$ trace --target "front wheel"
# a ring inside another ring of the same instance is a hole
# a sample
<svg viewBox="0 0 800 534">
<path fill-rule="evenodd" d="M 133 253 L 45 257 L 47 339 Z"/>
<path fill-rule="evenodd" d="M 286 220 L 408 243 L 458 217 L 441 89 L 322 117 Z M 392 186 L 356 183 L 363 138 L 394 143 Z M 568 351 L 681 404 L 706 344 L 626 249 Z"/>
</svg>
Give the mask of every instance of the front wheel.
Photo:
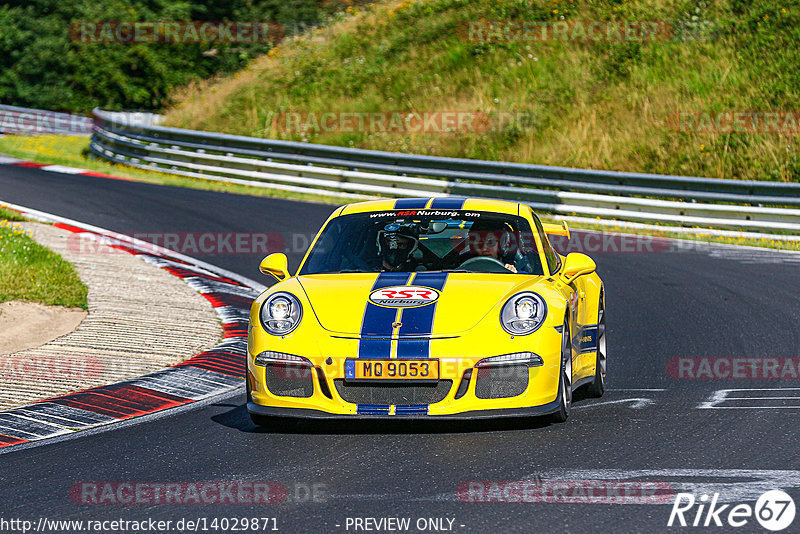
<svg viewBox="0 0 800 534">
<path fill-rule="evenodd" d="M 559 391 L 558 398 L 560 402 L 558 411 L 551 415 L 551 421 L 557 423 L 563 423 L 568 419 L 571 410 L 572 392 L 572 361 L 571 338 L 568 320 L 565 318 L 564 324 L 562 328 L 561 365 L 561 369 L 559 383 Z"/>
<path fill-rule="evenodd" d="M 606 381 L 607 363 L 607 353 L 606 328 L 604 302 L 604 294 L 601 289 L 600 298 L 598 308 L 597 339 L 597 346 L 596 369 L 594 380 L 588 387 L 589 394 L 594 397 L 600 397 L 604 394 Z"/>
</svg>

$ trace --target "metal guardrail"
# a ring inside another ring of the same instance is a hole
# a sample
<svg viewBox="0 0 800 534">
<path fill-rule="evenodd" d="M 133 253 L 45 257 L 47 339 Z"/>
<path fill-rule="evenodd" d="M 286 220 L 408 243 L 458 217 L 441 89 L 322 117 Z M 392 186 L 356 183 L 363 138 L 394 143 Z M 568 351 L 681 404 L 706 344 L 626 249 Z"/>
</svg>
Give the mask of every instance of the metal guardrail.
<svg viewBox="0 0 800 534">
<path fill-rule="evenodd" d="M 708 227 L 779 232 L 800 233 L 800 184 L 643 174 L 425 156 L 264 139 L 157 126 L 128 124 L 107 112 L 94 110 L 95 128 L 90 147 L 97 156 L 116 162 L 163 172 L 211 180 L 321 195 L 355 198 L 378 196 L 475 196 L 523 201 L 538 210 L 556 213 Z"/>
<path fill-rule="evenodd" d="M 53 135 L 88 136 L 92 134 L 93 118 L 87 116 L 4 105 L 0 105 L 0 133 L 23 135 Z"/>
</svg>

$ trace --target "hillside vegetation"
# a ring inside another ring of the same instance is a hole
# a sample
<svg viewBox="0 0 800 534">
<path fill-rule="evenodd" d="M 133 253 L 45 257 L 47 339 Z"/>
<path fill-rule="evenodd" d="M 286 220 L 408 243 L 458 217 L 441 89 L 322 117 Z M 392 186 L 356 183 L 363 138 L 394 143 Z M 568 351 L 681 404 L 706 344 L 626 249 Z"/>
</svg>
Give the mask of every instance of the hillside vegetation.
<svg viewBox="0 0 800 534">
<path fill-rule="evenodd" d="M 276 39 L 311 26 L 326 23 L 330 17 L 354 4 L 354 0 L 291 0 L 228 0 L 221 2 L 209 0 L 120 0 L 97 2 L 82 0 L 30 0 L 0 3 L 0 103 L 52 110 L 86 112 L 97 106 L 107 109 L 158 110 L 166 104 L 169 91 L 175 86 L 244 67 L 252 58 L 269 51 L 273 35 Z M 145 22 L 150 23 L 192 21 L 238 22 L 266 22 L 276 31 L 257 42 L 172 42 L 94 42 L 80 35 L 81 23 L 100 26 L 100 22 Z"/>
<path fill-rule="evenodd" d="M 800 161 L 797 132 L 790 119 L 800 119 L 800 7 L 786 0 L 671 1 L 667 0 L 567 0 L 545 1 L 501 0 L 407 0 L 386 2 L 349 10 L 351 14 L 328 26 L 288 40 L 235 75 L 191 85 L 172 94 L 178 104 L 167 113 L 169 125 L 273 138 L 395 151 L 592 168 L 747 179 L 800 181 Z M 368 127 L 324 131 L 313 123 L 322 113 L 375 112 L 391 120 L 393 112 L 422 114 L 446 110 L 476 113 L 490 122 L 489 131 L 425 133 Z M 539 28 L 566 21 L 571 29 L 589 22 L 659 21 L 659 32 L 647 39 L 581 39 L 575 36 L 534 40 L 471 36 L 470 23 L 509 20 L 539 24 Z M 782 113 L 778 127 L 757 125 L 754 131 L 726 131 L 728 112 Z M 287 126 L 286 115 L 302 116 L 305 129 Z M 680 112 L 689 113 L 691 120 L 681 127 Z"/>
</svg>

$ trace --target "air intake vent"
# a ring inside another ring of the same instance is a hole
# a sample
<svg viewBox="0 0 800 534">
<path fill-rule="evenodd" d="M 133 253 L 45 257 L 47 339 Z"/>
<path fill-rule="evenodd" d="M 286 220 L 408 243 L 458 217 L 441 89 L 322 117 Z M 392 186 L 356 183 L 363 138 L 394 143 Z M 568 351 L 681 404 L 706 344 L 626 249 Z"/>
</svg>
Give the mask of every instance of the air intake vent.
<svg viewBox="0 0 800 534">
<path fill-rule="evenodd" d="M 355 383 L 349 383 L 337 378 L 334 382 L 338 393 L 347 402 L 361 404 L 389 404 L 393 405 L 428 404 L 439 402 L 447 396 L 453 384 L 452 380 L 440 380 L 437 384 L 425 385 L 405 385 L 392 384 L 382 385 Z"/>
<path fill-rule="evenodd" d="M 474 373 L 476 377 L 476 397 L 483 399 L 492 399 L 514 397 L 520 395 L 528 388 L 529 369 L 527 365 L 509 365 L 507 366 L 495 366 L 476 369 Z"/>
<path fill-rule="evenodd" d="M 307 398 L 312 396 L 313 392 L 313 377 L 312 368 L 307 366 L 300 366 L 295 364 L 270 363 L 266 365 L 266 384 L 269 391 L 274 395 L 278 396 Z"/>
</svg>

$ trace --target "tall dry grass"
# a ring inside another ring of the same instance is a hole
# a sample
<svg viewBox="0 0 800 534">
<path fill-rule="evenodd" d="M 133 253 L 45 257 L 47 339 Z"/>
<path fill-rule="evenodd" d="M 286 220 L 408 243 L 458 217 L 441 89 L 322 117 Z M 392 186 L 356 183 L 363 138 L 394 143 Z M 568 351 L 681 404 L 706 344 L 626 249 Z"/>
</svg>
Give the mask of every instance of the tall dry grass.
<svg viewBox="0 0 800 534">
<path fill-rule="evenodd" d="M 680 111 L 707 112 L 710 116 L 725 111 L 800 111 L 800 7 L 785 1 L 769 0 L 704 2 L 659 0 L 580 1 L 465 0 L 385 1 L 338 16 L 328 26 L 288 40 L 238 74 L 182 88 L 173 97 L 180 103 L 167 113 L 169 125 L 240 134 L 374 149 L 580 167 L 731 178 L 800 181 L 797 130 L 784 133 L 754 132 L 696 132 L 676 130 L 674 116 Z M 286 131 L 275 125 L 282 112 L 420 112 L 456 110 L 488 114 L 519 114 L 525 120 L 485 133 L 455 133 Z M 582 42 L 558 40 L 543 42 L 477 43 L 463 39 L 463 23 L 478 20 L 527 20 L 555 22 L 567 21 L 668 21 L 674 30 L 670 37 L 652 42 Z"/>
</svg>

